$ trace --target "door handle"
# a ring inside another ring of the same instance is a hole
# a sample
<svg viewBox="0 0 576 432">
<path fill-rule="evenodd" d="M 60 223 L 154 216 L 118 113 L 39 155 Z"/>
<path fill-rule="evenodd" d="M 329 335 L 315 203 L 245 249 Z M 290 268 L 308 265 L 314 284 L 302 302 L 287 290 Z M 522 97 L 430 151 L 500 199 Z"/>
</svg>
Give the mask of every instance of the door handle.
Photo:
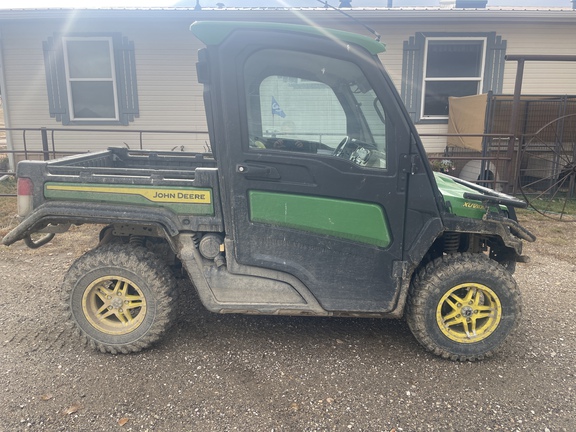
<svg viewBox="0 0 576 432">
<path fill-rule="evenodd" d="M 236 167 L 236 172 L 243 175 L 247 178 L 262 178 L 274 180 L 280 179 L 280 175 L 277 169 L 273 167 L 260 165 L 246 164 L 238 164 Z"/>
</svg>

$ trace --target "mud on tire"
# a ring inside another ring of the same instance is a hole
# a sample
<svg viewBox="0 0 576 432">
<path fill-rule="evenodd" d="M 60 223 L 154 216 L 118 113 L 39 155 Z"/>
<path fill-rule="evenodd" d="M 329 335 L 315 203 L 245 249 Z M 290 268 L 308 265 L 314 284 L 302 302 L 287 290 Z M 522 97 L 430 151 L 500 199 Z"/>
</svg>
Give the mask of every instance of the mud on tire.
<svg viewBox="0 0 576 432">
<path fill-rule="evenodd" d="M 83 340 L 95 349 L 115 354 L 136 352 L 148 347 L 161 338 L 171 324 L 175 306 L 176 283 L 169 269 L 158 257 L 144 248 L 118 244 L 108 244 L 88 252 L 73 263 L 63 280 L 63 296 L 65 313 Z"/>
<path fill-rule="evenodd" d="M 427 264 L 414 278 L 408 299 L 406 316 L 410 329 L 418 341 L 428 350 L 444 358 L 462 361 L 472 361 L 490 357 L 506 338 L 518 325 L 522 310 L 520 293 L 512 276 L 505 268 L 484 255 L 464 253 L 443 256 Z"/>
</svg>

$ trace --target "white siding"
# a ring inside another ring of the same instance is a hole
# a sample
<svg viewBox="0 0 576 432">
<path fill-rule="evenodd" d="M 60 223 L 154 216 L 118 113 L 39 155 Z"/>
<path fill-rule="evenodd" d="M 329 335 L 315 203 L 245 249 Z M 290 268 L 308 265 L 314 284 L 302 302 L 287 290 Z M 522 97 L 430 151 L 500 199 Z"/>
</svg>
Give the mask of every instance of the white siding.
<svg viewBox="0 0 576 432">
<path fill-rule="evenodd" d="M 192 19 L 183 14 L 181 19 L 172 14 L 163 19 L 103 20 L 85 20 L 71 23 L 69 32 L 119 32 L 134 42 L 136 62 L 140 116 L 128 126 L 102 126 L 98 129 L 117 129 L 117 134 L 56 132 L 57 149 L 71 152 L 103 149 L 109 146 L 121 146 L 125 143 L 132 148 L 139 148 L 139 137 L 125 132 L 131 130 L 160 130 L 203 131 L 207 129 L 202 96 L 202 86 L 197 83 L 195 65 L 197 50 L 202 46 L 188 30 Z M 41 127 L 75 129 L 71 126 L 64 126 L 49 116 L 42 43 L 68 24 L 55 19 L 2 21 L 0 25 L 6 86 L 4 97 L 9 101 L 11 128 L 36 128 Z M 369 24 L 382 35 L 387 51 L 380 57 L 397 88 L 402 84 L 403 43 L 418 32 L 485 32 L 494 31 L 507 42 L 507 54 L 575 54 L 576 23 L 572 24 L 551 22 L 538 24 L 518 22 L 468 22 L 454 21 L 438 23 L 430 22 L 410 23 L 379 20 L 375 18 Z M 528 63 L 526 65 L 523 87 L 523 94 L 576 94 L 576 63 Z M 169 149 L 182 145 L 186 151 L 203 151 L 207 136 L 203 134 L 183 135 L 148 134 L 144 136 L 144 148 Z M 517 62 L 506 62 L 503 93 L 513 94 Z M 424 138 L 426 149 L 434 153 L 443 151 L 445 137 Z M 344 18 L 336 24 L 332 23 L 325 26 L 356 32 L 366 33 L 356 24 Z M 417 127 L 421 133 L 447 133 L 447 124 L 425 125 L 420 123 Z M 40 133 L 34 132 L 27 135 L 28 148 L 41 149 Z M 22 148 L 22 133 L 12 132 L 12 141 L 15 148 Z"/>
<path fill-rule="evenodd" d="M 546 25 L 542 24 L 537 26 L 515 25 L 509 35 L 502 33 L 508 40 L 507 54 L 524 55 L 528 54 L 547 55 L 576 55 L 576 47 L 573 43 L 576 39 L 576 22 L 571 25 L 560 25 L 552 23 Z M 576 62 L 526 62 L 522 90 L 522 94 L 555 94 L 559 95 L 576 94 Z M 517 66 L 517 62 L 506 62 L 506 67 L 504 79 L 504 93 L 513 93 Z"/>
<path fill-rule="evenodd" d="M 438 136 L 422 136 L 421 138 L 427 153 L 443 153 L 446 147 L 447 138 L 443 135 L 447 133 L 448 128 L 447 124 L 418 124 L 417 129 L 419 134 L 433 134 Z"/>
<path fill-rule="evenodd" d="M 118 32 L 135 43 L 135 50 L 140 116 L 127 126 L 64 126 L 49 115 L 42 43 L 57 32 L 61 24 L 53 21 L 24 23 L 20 21 L 2 23 L 2 43 L 5 66 L 4 70 L 7 87 L 5 97 L 9 99 L 11 128 L 37 128 L 41 127 L 67 129 L 54 132 L 57 150 L 69 152 L 94 151 L 113 146 L 127 145 L 131 148 L 140 148 L 139 134 L 126 131 L 135 130 L 207 131 L 201 87 L 197 82 L 195 65 L 196 52 L 200 45 L 189 31 L 190 19 L 185 18 L 181 20 L 170 20 L 160 23 L 148 22 L 82 21 L 70 26 L 69 31 L 81 33 L 102 32 Z M 184 146 L 185 151 L 204 151 L 204 144 L 207 140 L 207 134 L 143 134 L 144 148 L 169 150 L 177 146 Z M 27 132 L 26 141 L 28 149 L 41 150 L 40 132 Z M 12 132 L 12 143 L 17 150 L 23 147 L 22 132 Z M 115 129 L 119 133 L 77 132 L 67 132 L 76 129 Z"/>
<path fill-rule="evenodd" d="M 446 24 L 390 25 L 374 26 L 377 31 L 383 35 L 382 40 L 386 43 L 387 49 L 380 57 L 398 90 L 402 82 L 403 42 L 418 32 L 485 32 L 494 31 L 507 42 L 507 54 L 525 55 L 530 54 L 548 55 L 552 54 L 567 55 L 576 55 L 574 41 L 576 37 L 576 22 L 569 24 L 548 23 L 536 25 L 521 23 L 488 23 Z M 576 95 L 576 62 L 526 62 L 522 90 L 523 94 L 546 95 L 550 94 L 563 95 Z M 503 89 L 503 94 L 513 94 L 514 90 L 517 66 L 516 62 L 506 61 L 505 66 Z M 428 153 L 440 153 L 445 149 L 446 137 L 422 137 L 425 147 Z M 418 133 L 435 134 L 447 134 L 447 124 L 417 124 Z"/>
<path fill-rule="evenodd" d="M 379 56 L 395 84 L 399 88 L 402 81 L 403 42 L 418 32 L 489 32 L 493 31 L 507 41 L 507 47 L 506 54 L 523 55 L 531 54 L 546 55 L 576 55 L 576 49 L 574 43 L 576 36 L 576 21 L 572 24 L 558 24 L 553 22 L 546 24 L 506 23 L 493 24 L 487 23 L 447 24 L 389 25 L 375 26 L 377 31 L 383 34 L 382 40 L 386 43 L 387 51 Z M 523 94 L 576 94 L 576 62 L 560 62 L 556 63 L 534 62 L 526 62 L 523 89 Z M 513 94 L 516 71 L 516 62 L 506 61 L 505 68 L 503 94 Z"/>
</svg>

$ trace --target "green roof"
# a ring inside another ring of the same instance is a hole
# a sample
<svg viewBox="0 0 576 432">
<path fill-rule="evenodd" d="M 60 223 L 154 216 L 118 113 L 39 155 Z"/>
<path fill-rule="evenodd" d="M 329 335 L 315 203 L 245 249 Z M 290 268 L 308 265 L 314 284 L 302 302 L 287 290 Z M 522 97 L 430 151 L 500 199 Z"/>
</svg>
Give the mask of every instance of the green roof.
<svg viewBox="0 0 576 432">
<path fill-rule="evenodd" d="M 348 43 L 352 43 L 360 46 L 364 48 L 374 55 L 385 51 L 385 45 L 368 37 L 348 32 L 338 30 L 309 26 L 291 24 L 258 22 L 224 21 L 197 21 L 192 24 L 190 28 L 194 35 L 207 45 L 217 45 L 223 42 L 233 31 L 241 29 L 266 30 L 272 30 L 290 32 L 305 33 L 339 40 Z"/>
</svg>

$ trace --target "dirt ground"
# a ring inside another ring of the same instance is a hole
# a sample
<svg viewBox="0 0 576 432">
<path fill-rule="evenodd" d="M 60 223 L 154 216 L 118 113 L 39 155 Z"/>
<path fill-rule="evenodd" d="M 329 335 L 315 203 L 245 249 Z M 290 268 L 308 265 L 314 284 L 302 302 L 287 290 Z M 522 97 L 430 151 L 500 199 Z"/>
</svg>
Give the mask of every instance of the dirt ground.
<svg viewBox="0 0 576 432">
<path fill-rule="evenodd" d="M 540 238 L 524 249 L 533 261 L 519 266 L 515 276 L 523 292 L 524 314 L 521 325 L 495 357 L 479 363 L 455 363 L 431 356 L 416 343 L 404 321 L 365 319 L 304 318 L 218 315 L 207 312 L 198 303 L 189 284 L 180 282 L 184 291 L 177 325 L 161 343 L 143 353 L 117 356 L 95 352 L 81 344 L 64 320 L 60 304 L 60 282 L 73 259 L 95 245 L 96 232 L 89 227 L 77 228 L 38 250 L 27 249 L 21 242 L 8 248 L 0 245 L 0 383 L 0 431 L 115 431 L 495 431 L 574 431 L 576 423 L 576 325 L 576 226 L 525 215 L 522 222 Z"/>
</svg>

